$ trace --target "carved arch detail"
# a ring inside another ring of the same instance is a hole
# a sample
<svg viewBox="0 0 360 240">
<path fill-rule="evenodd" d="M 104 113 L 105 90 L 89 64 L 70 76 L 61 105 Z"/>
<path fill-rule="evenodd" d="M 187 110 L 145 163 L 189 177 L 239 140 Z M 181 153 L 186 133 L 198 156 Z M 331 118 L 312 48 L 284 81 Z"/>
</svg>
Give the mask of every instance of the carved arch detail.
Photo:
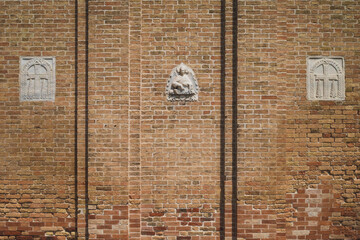
<svg viewBox="0 0 360 240">
<path fill-rule="evenodd" d="M 345 100 L 345 73 L 344 62 L 343 58 L 339 57 L 309 57 L 307 60 L 308 67 L 307 65 L 307 98 L 310 100 Z"/>
<path fill-rule="evenodd" d="M 21 57 L 20 62 L 20 101 L 54 101 L 55 99 L 56 82 L 55 75 L 55 57 Z"/>
</svg>

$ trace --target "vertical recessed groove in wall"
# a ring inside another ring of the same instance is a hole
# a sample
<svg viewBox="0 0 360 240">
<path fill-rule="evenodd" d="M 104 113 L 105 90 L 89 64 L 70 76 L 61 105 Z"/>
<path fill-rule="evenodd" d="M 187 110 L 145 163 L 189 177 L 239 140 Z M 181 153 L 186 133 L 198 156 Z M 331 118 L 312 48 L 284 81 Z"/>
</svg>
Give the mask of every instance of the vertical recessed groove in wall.
<svg viewBox="0 0 360 240">
<path fill-rule="evenodd" d="M 237 162 L 237 129 L 237 98 L 238 76 L 237 78 L 238 70 L 238 50 L 237 52 L 238 44 L 238 4 L 237 0 L 233 0 L 233 47 L 232 51 L 233 61 L 232 63 L 233 67 L 232 98 L 232 113 L 233 111 L 232 118 L 232 239 L 235 240 L 237 239 L 237 171 L 238 173 Z"/>
<path fill-rule="evenodd" d="M 75 239 L 78 239 L 78 0 L 75 0 L 75 54 L 75 94 L 74 119 L 74 129 L 74 163 L 74 169 L 75 173 L 74 177 L 75 177 L 74 181 L 75 189 L 75 197 L 74 195 L 75 201 Z"/>
<path fill-rule="evenodd" d="M 89 113 L 88 115 L 89 105 L 88 94 L 89 86 L 88 82 L 89 78 L 88 74 L 89 68 L 89 12 L 89 4 L 88 0 L 86 0 L 85 3 L 85 13 L 86 17 L 85 26 L 85 239 L 88 240 L 89 238 L 89 206 L 88 208 L 89 200 L 89 187 L 88 178 L 89 180 L 88 171 L 89 159 L 88 152 L 89 140 L 88 136 L 89 122 Z"/>
<path fill-rule="evenodd" d="M 225 54 L 225 35 L 226 31 L 225 29 L 226 25 L 225 4 L 225 0 L 221 0 L 221 33 L 220 37 L 221 49 L 221 86 L 220 93 L 221 107 L 220 130 L 220 239 L 223 240 L 225 239 L 225 76 L 226 78 L 225 69 L 225 59 L 226 61 Z"/>
</svg>

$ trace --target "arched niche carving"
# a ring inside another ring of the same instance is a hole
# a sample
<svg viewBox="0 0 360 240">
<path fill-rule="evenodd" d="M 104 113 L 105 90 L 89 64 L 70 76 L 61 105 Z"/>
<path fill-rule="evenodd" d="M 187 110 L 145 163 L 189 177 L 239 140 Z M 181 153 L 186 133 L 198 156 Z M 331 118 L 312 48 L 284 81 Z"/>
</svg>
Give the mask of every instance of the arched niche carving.
<svg viewBox="0 0 360 240">
<path fill-rule="evenodd" d="M 308 100 L 345 100 L 345 81 L 344 62 L 343 58 L 339 57 L 311 57 L 307 59 L 308 68 L 307 69 L 307 96 Z"/>
<path fill-rule="evenodd" d="M 55 77 L 55 57 L 21 57 L 20 62 L 20 101 L 54 101 L 55 99 L 56 80 Z"/>
<path fill-rule="evenodd" d="M 198 99 L 199 88 L 197 80 L 193 71 L 191 68 L 182 63 L 174 68 L 171 73 L 167 83 L 166 90 L 167 99 L 170 101 L 197 101 Z"/>
</svg>

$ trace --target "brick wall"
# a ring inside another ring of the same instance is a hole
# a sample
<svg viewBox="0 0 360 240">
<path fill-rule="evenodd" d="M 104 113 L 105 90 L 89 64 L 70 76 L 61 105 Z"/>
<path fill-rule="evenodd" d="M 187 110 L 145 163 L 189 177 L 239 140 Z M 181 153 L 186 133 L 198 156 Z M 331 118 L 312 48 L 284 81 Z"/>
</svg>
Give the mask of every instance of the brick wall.
<svg viewBox="0 0 360 240">
<path fill-rule="evenodd" d="M 89 100 L 89 210 L 89 225 L 90 239 L 126 239 L 128 226 L 127 215 L 128 188 L 127 184 L 128 160 L 128 100 L 129 96 L 128 83 L 128 37 L 129 33 L 128 16 L 128 1 L 90 1 L 89 8 L 89 88 L 88 96 Z"/>
<path fill-rule="evenodd" d="M 359 97 L 358 88 L 359 70 L 358 66 L 360 59 L 357 54 L 359 50 L 359 20 L 357 14 L 360 8 L 359 1 L 284 1 L 282 8 L 286 17 L 281 20 L 286 23 L 286 33 L 283 33 L 284 44 L 282 49 L 285 54 L 282 58 L 283 79 L 289 83 L 283 86 L 285 116 L 281 121 L 280 127 L 285 135 L 283 147 L 286 164 L 288 186 L 286 188 L 288 205 L 286 210 L 289 217 L 286 221 L 286 239 L 357 239 L 359 235 L 359 183 L 357 179 L 359 175 L 359 165 L 357 156 L 359 152 L 359 111 Z M 346 79 L 346 100 L 341 102 L 313 101 L 307 101 L 305 96 L 306 86 L 305 79 L 306 56 L 341 56 L 345 57 Z"/>
<path fill-rule="evenodd" d="M 65 239 L 75 232 L 74 207 L 74 91 L 74 10 L 72 1 L 60 1 L 0 1 L 1 29 L 0 41 L 1 55 L 0 79 L 1 97 L 0 110 L 1 114 L 0 133 L 1 150 L 0 191 L 0 239 L 37 239 L 55 236 L 59 239 Z M 55 102 L 19 102 L 19 61 L 21 56 L 56 56 L 56 77 L 57 81 Z"/>
<path fill-rule="evenodd" d="M 215 187 L 219 181 L 219 142 L 220 92 L 215 90 L 220 88 L 220 53 L 219 48 L 220 42 L 219 1 L 169 1 L 165 4 L 161 1 L 142 1 L 141 36 L 141 99 L 140 130 L 141 188 L 140 192 L 142 201 L 141 212 L 141 239 L 160 237 L 160 239 L 174 239 L 178 237 L 203 239 L 216 235 L 216 218 L 218 211 L 218 193 Z M 191 103 L 171 102 L 165 101 L 165 83 L 169 76 L 172 69 L 182 62 L 192 67 L 199 81 L 199 86 L 201 90 L 200 101 Z"/>
<path fill-rule="evenodd" d="M 171 240 L 242 239 L 357 239 L 360 234 L 359 104 L 360 26 L 359 20 L 360 2 L 355 0 L 247 0 L 241 1 L 221 0 L 106 0 L 12 1 L 0 0 L 0 158 L 0 239 L 167 239 Z M 306 101 L 306 60 L 308 56 L 344 56 L 346 71 L 346 101 Z M 19 102 L 19 60 L 20 56 L 56 56 L 56 102 Z M 171 70 L 182 62 L 193 68 L 199 83 L 199 102 L 167 102 L 164 89 Z M 238 7 L 237 19 L 233 14 Z"/>
<path fill-rule="evenodd" d="M 239 115 L 239 135 L 238 146 L 239 150 L 238 167 L 238 183 L 239 187 L 237 196 L 239 201 L 238 212 L 239 229 L 238 237 L 245 239 L 277 239 L 281 237 L 277 233 L 282 227 L 277 225 L 277 215 L 276 202 L 280 197 L 281 183 L 280 175 L 284 164 L 279 157 L 279 150 L 278 141 L 282 134 L 278 129 L 278 124 L 279 115 L 278 110 L 281 100 L 279 88 L 282 84 L 279 80 L 277 70 L 279 53 L 277 49 L 280 45 L 278 31 L 280 13 L 278 13 L 278 1 L 239 1 L 239 79 L 238 105 Z"/>
</svg>

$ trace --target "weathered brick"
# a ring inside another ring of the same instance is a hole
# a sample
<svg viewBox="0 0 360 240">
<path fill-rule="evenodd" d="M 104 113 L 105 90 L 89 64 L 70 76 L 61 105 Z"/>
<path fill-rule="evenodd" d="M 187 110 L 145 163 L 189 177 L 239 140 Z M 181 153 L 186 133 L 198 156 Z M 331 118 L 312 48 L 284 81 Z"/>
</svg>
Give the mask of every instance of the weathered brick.
<svg viewBox="0 0 360 240">
<path fill-rule="evenodd" d="M 2 0 L 0 4 L 0 90 L 0 142 L 2 147 L 0 177 L 0 235 L 7 239 L 75 239 L 75 178 L 77 178 L 79 240 L 85 236 L 85 198 L 89 198 L 89 239 L 207 239 L 230 238 L 236 230 L 238 239 L 356 239 L 359 235 L 359 148 L 359 74 L 360 56 L 358 23 L 359 1 L 302 0 L 216 1 L 171 0 L 37 1 L 18 1 Z M 306 101 L 306 58 L 310 56 L 340 56 L 345 58 L 346 101 Z M 21 56 L 56 56 L 56 102 L 19 102 L 19 60 Z M 198 102 L 166 102 L 165 87 L 171 70 L 182 62 L 191 67 L 197 76 L 200 89 Z M 89 55 L 86 63 L 86 14 L 85 3 L 88 3 Z M 233 3 L 238 3 L 238 22 L 237 37 L 233 28 Z M 237 78 L 233 78 L 234 41 L 237 41 Z M 225 4 L 225 36 L 221 35 L 221 3 Z M 85 153 L 85 119 L 87 113 L 88 119 L 88 155 Z M 85 155 L 88 156 L 88 178 L 85 182 Z M 75 83 L 75 62 L 77 58 L 78 79 Z M 234 213 L 238 218 L 237 228 L 233 229 Z M 88 76 L 89 92 L 85 90 L 85 76 Z M 75 17 L 79 17 L 77 36 L 75 30 Z M 85 108 L 86 93 L 89 106 L 88 113 Z M 79 53 L 75 57 L 75 39 Z M 75 152 L 78 166 L 75 171 Z M 89 187 L 85 197 L 85 184 Z M 75 151 L 75 136 L 78 147 Z M 235 90 L 233 79 L 237 79 Z"/>
</svg>

